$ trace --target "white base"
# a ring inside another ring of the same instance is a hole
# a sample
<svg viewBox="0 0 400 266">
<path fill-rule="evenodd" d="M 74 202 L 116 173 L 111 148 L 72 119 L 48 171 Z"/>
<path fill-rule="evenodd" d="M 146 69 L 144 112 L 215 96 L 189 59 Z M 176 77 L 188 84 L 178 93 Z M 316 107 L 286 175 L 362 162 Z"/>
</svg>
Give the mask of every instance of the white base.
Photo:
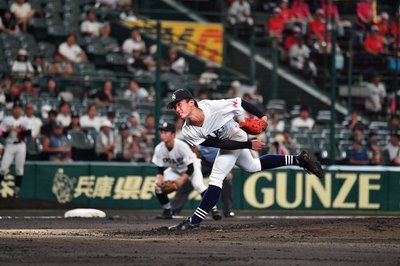
<svg viewBox="0 0 400 266">
<path fill-rule="evenodd" d="M 87 208 L 79 208 L 77 209 L 70 210 L 66 212 L 65 211 L 64 217 L 67 218 L 102 218 L 106 217 L 106 213 L 100 210 Z"/>
</svg>

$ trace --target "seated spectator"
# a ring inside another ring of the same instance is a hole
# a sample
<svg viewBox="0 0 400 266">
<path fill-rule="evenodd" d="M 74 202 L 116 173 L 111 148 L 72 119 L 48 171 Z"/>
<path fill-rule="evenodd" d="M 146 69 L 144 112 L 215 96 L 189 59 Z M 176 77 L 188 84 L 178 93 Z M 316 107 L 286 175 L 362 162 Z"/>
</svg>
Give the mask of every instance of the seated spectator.
<svg viewBox="0 0 400 266">
<path fill-rule="evenodd" d="M 59 105 L 58 108 L 59 114 L 58 112 L 57 118 L 57 122 L 61 123 L 64 128 L 69 126 L 71 122 L 70 108 L 70 104 L 67 102 L 62 101 Z"/>
<path fill-rule="evenodd" d="M 53 56 L 52 61 L 51 63 L 47 65 L 46 70 L 47 73 L 60 75 L 64 77 L 70 76 L 73 72 L 73 67 L 71 63 L 63 59 L 62 55 L 58 52 L 55 52 Z"/>
<path fill-rule="evenodd" d="M 268 154 L 275 154 L 284 155 L 288 155 L 290 154 L 286 147 L 285 138 L 282 134 L 277 134 L 272 142 L 270 147 L 268 151 Z"/>
<path fill-rule="evenodd" d="M 362 129 L 367 129 L 367 127 L 362 121 L 362 119 L 360 115 L 358 110 L 353 109 L 351 113 L 350 119 L 346 126 L 346 128 L 352 130 L 357 127 L 364 128 Z"/>
<path fill-rule="evenodd" d="M 355 127 L 352 132 L 352 134 L 350 138 L 351 141 L 355 140 L 362 143 L 363 144 L 365 144 L 366 140 L 365 139 L 364 129 L 360 127 Z"/>
<path fill-rule="evenodd" d="M 40 96 L 45 96 L 57 98 L 59 94 L 58 87 L 57 89 L 57 84 L 56 80 L 52 77 L 49 77 L 46 83 L 46 87 L 41 89 L 40 94 Z"/>
<path fill-rule="evenodd" d="M 7 74 L 3 74 L 1 79 L 0 86 L 0 90 L 5 93 L 6 92 L 8 92 L 11 88 L 11 86 L 13 83 L 14 82 L 11 76 L 12 75 Z"/>
<path fill-rule="evenodd" d="M 38 88 L 34 86 L 31 79 L 29 78 L 24 78 L 21 88 L 21 91 L 23 95 L 36 96 L 38 96 L 39 90 Z"/>
<path fill-rule="evenodd" d="M 123 42 L 122 47 L 122 51 L 127 54 L 133 54 L 131 53 L 135 50 L 142 52 L 140 53 L 146 53 L 147 50 L 145 42 L 142 39 L 140 33 L 138 29 L 135 29 L 131 31 L 131 36 Z"/>
<path fill-rule="evenodd" d="M 379 137 L 376 131 L 371 131 L 368 136 L 367 145 L 367 150 L 368 158 L 370 162 L 371 165 L 380 165 L 381 163 L 381 149 L 378 142 L 379 141 Z"/>
<path fill-rule="evenodd" d="M 128 121 L 128 125 L 130 129 L 130 133 L 132 134 L 136 132 L 139 132 L 140 134 L 140 136 L 142 136 L 144 132 L 144 129 L 142 125 L 141 124 L 140 116 L 138 112 L 134 111 L 136 112 L 132 112 L 130 116 Z"/>
<path fill-rule="evenodd" d="M 299 112 L 299 117 L 294 118 L 291 122 L 291 130 L 297 130 L 300 128 L 306 128 L 311 129 L 313 128 L 315 124 L 315 120 L 314 119 L 310 117 L 310 112 L 308 107 L 306 106 L 301 106 Z"/>
<path fill-rule="evenodd" d="M 144 73 L 142 72 L 148 70 L 148 68 L 145 61 L 143 59 L 140 50 L 133 50 L 132 53 L 132 57 L 129 58 L 127 62 L 128 66 L 127 67 L 129 71 L 133 73 L 137 76 L 139 76 Z"/>
<path fill-rule="evenodd" d="M 352 25 L 350 21 L 346 20 L 342 20 L 340 16 L 338 6 L 334 1 L 335 0 L 331 0 L 325 1 L 327 0 L 321 0 L 321 4 L 320 7 L 324 12 L 325 16 L 325 20 L 330 22 L 333 18 L 333 20 L 336 24 L 339 37 L 344 35 L 344 27 L 351 27 Z"/>
<path fill-rule="evenodd" d="M 356 11 L 356 17 L 357 15 L 356 23 L 360 29 L 364 30 L 369 30 L 371 26 L 374 22 L 374 15 L 373 0 L 363 0 L 358 3 Z"/>
<path fill-rule="evenodd" d="M 379 35 L 379 29 L 376 25 L 372 25 L 370 33 L 367 36 L 364 41 L 364 48 L 365 52 L 366 52 L 373 55 L 378 55 L 384 52 L 385 47 L 383 41 L 382 36 Z"/>
<path fill-rule="evenodd" d="M 11 86 L 10 90 L 5 92 L 5 96 L 6 108 L 12 108 L 13 104 L 20 101 L 22 92 L 21 93 L 21 88 L 17 83 L 13 83 Z"/>
<path fill-rule="evenodd" d="M 34 140 L 36 138 L 40 135 L 40 131 L 43 124 L 40 118 L 36 117 L 34 114 L 35 110 L 34 105 L 30 102 L 29 102 L 25 104 L 24 116 L 25 116 L 28 122 L 28 124 L 26 127 L 26 129 L 31 130 L 31 136 Z"/>
<path fill-rule="evenodd" d="M 372 113 L 377 114 L 382 112 L 383 110 L 383 104 L 385 103 L 386 97 L 386 89 L 384 84 L 380 82 L 381 78 L 379 74 L 374 74 L 371 82 L 367 84 L 368 95 L 365 99 L 365 107 L 366 111 Z"/>
<path fill-rule="evenodd" d="M 289 152 L 289 154 L 295 154 L 297 151 L 297 145 L 296 141 L 292 136 L 290 130 L 286 129 L 283 131 L 283 135 L 285 139 L 286 147 L 288 148 Z"/>
<path fill-rule="evenodd" d="M 34 69 L 31 62 L 29 60 L 27 55 L 27 51 L 24 49 L 20 49 L 18 52 L 16 60 L 13 62 L 11 72 L 12 70 L 12 74 L 22 78 L 27 77 L 32 77 L 34 73 Z"/>
<path fill-rule="evenodd" d="M 388 143 L 383 149 L 382 155 L 384 157 L 382 158 L 385 165 L 399 166 L 400 164 L 400 132 L 397 130 L 392 130 L 390 134 L 390 138 Z"/>
<path fill-rule="evenodd" d="M 147 67 L 149 72 L 154 72 L 156 71 L 157 57 L 157 46 L 155 45 L 151 45 L 149 49 L 149 55 L 145 57 L 144 62 Z"/>
<path fill-rule="evenodd" d="M 111 28 L 110 24 L 106 22 L 107 23 L 103 23 L 103 27 L 101 29 L 100 36 L 100 40 L 102 43 L 106 51 L 111 52 L 118 52 L 120 51 L 120 47 L 117 41 L 112 37 L 111 36 Z"/>
<path fill-rule="evenodd" d="M 95 104 L 90 104 L 87 108 L 87 113 L 81 117 L 80 118 L 80 124 L 82 128 L 92 128 L 99 132 L 101 125 L 103 119 L 97 115 L 97 108 Z"/>
<path fill-rule="evenodd" d="M 58 51 L 64 59 L 72 63 L 77 63 L 86 62 L 87 60 L 87 56 L 86 54 L 78 44 L 76 44 L 76 39 L 75 35 L 71 34 L 67 36 L 66 42 L 61 43 L 59 46 Z"/>
<path fill-rule="evenodd" d="M 124 123 L 122 123 L 119 127 L 119 133 L 116 137 L 116 143 L 115 152 L 116 156 L 115 160 L 118 161 L 131 161 L 133 156 L 134 151 L 132 143 L 132 137 L 131 137 L 128 125 Z"/>
<path fill-rule="evenodd" d="M 96 103 L 102 106 L 107 108 L 113 100 L 114 94 L 113 89 L 113 85 L 111 80 L 106 80 L 104 83 L 103 88 L 96 93 L 95 97 Z"/>
<path fill-rule="evenodd" d="M 279 5 L 280 11 L 280 13 L 279 13 L 281 17 L 284 21 L 287 29 L 291 29 L 293 27 L 292 23 L 294 22 L 294 16 L 292 11 L 289 7 L 289 1 L 287 0 L 281 0 Z"/>
<path fill-rule="evenodd" d="M 149 97 L 149 94 L 145 88 L 139 86 L 135 79 L 131 79 L 129 83 L 127 88 L 124 93 L 124 98 L 130 100 L 132 110 L 136 110 L 140 103 L 147 102 Z"/>
<path fill-rule="evenodd" d="M 18 25 L 17 20 L 14 14 L 8 10 L 5 10 L 3 14 L 0 18 L 0 31 L 3 32 L 7 33 L 11 35 L 16 35 L 19 31 L 20 33 L 20 29 Z"/>
<path fill-rule="evenodd" d="M 321 9 L 316 10 L 316 15 L 314 19 L 310 22 L 309 29 L 309 34 L 310 38 L 320 43 L 325 41 L 326 24 L 324 11 Z"/>
<path fill-rule="evenodd" d="M 312 16 L 307 2 L 303 0 L 294 0 L 291 6 L 291 11 L 293 15 L 293 20 L 295 24 L 300 25 L 301 25 L 302 31 L 302 32 L 306 32 L 307 28 L 307 24 L 312 20 Z"/>
<path fill-rule="evenodd" d="M 154 141 L 154 137 L 156 130 L 155 122 L 155 118 L 153 114 L 151 113 L 150 113 L 146 115 L 146 116 L 144 124 L 144 128 L 143 137 L 147 146 L 149 147 L 153 147 Z"/>
<path fill-rule="evenodd" d="M 228 10 L 228 21 L 231 26 L 236 26 L 240 25 L 247 26 L 253 26 L 254 22 L 253 18 L 251 16 L 251 11 L 250 4 L 245 0 L 236 0 L 236 1 L 232 3 Z"/>
<path fill-rule="evenodd" d="M 347 159 L 349 164 L 352 165 L 367 165 L 369 164 L 369 160 L 367 152 L 363 149 L 362 144 L 360 141 L 354 140 L 352 142 L 352 148 L 348 150 L 347 155 Z"/>
<path fill-rule="evenodd" d="M 235 80 L 233 81 L 232 81 L 229 89 L 225 94 L 224 98 L 230 98 L 241 97 L 242 95 L 239 96 L 241 89 L 242 85 L 240 81 L 239 80 Z"/>
<path fill-rule="evenodd" d="M 390 131 L 396 130 L 400 130 L 400 116 L 396 114 L 392 114 L 389 119 L 388 126 L 387 130 L 388 129 Z"/>
<path fill-rule="evenodd" d="M 78 132 L 82 131 L 82 129 L 79 122 L 80 118 L 79 114 L 77 112 L 73 112 L 71 115 L 71 121 L 69 125 L 65 128 L 64 129 L 64 134 L 66 134 L 71 131 L 74 132 Z"/>
<path fill-rule="evenodd" d="M 298 70 L 302 71 L 304 74 L 308 75 L 310 74 L 315 77 L 317 74 L 317 69 L 315 65 L 310 59 L 310 48 L 304 43 L 304 39 L 303 38 L 299 38 L 297 43 L 293 45 L 292 46 L 289 51 L 289 58 L 290 66 L 295 69 Z"/>
<path fill-rule="evenodd" d="M 390 32 L 389 15 L 388 13 L 384 12 L 380 15 L 380 16 L 375 25 L 378 27 L 379 31 L 378 30 L 378 35 L 382 37 L 385 45 L 389 44 L 389 42 L 387 38 Z"/>
<path fill-rule="evenodd" d="M 181 75 L 189 71 L 189 67 L 184 57 L 178 55 L 177 49 L 173 48 L 171 48 L 168 53 L 168 57 L 164 62 L 163 67 L 164 71 L 166 71 Z"/>
<path fill-rule="evenodd" d="M 275 112 L 271 112 L 270 114 L 270 118 L 269 122 L 268 129 L 272 131 L 276 131 L 283 132 L 285 127 L 285 123 L 281 118 L 280 120 L 279 114 Z"/>
<path fill-rule="evenodd" d="M 111 122 L 113 124 L 115 123 L 116 113 L 114 109 L 110 107 L 108 108 L 107 109 L 106 114 L 103 118 L 103 120 L 107 120 Z"/>
<path fill-rule="evenodd" d="M 301 29 L 300 27 L 296 26 L 294 26 L 285 36 L 283 42 L 283 48 L 284 48 L 282 56 L 283 59 L 287 59 L 290 49 L 293 45 L 298 43 L 299 38 L 302 38 Z"/>
<path fill-rule="evenodd" d="M 92 10 L 88 10 L 86 13 L 86 20 L 83 21 L 80 26 L 80 30 L 83 35 L 96 37 L 100 36 L 100 33 L 103 26 L 103 24 L 97 21 L 96 15 L 94 11 Z"/>
<path fill-rule="evenodd" d="M 205 72 L 202 73 L 199 78 L 199 83 L 205 87 L 207 88 L 216 90 L 220 84 L 221 83 L 218 73 L 216 73 L 216 69 L 217 65 L 211 62 L 207 62 Z"/>
<path fill-rule="evenodd" d="M 45 63 L 43 56 L 44 55 L 38 54 L 36 55 L 35 55 L 33 63 L 34 75 L 37 76 L 42 76 L 45 72 L 46 68 Z"/>
<path fill-rule="evenodd" d="M 49 137 L 53 132 L 53 130 L 57 122 L 57 111 L 53 110 L 50 110 L 48 113 L 48 122 L 44 124 L 41 128 L 40 133 L 41 131 L 41 135 L 47 136 Z"/>
<path fill-rule="evenodd" d="M 35 11 L 31 6 L 30 4 L 25 2 L 25 0 L 17 0 L 16 2 L 11 5 L 10 10 L 15 16 L 17 20 L 19 26 L 22 31 L 26 32 L 27 30 L 29 20 L 34 16 L 35 12 Z"/>
<path fill-rule="evenodd" d="M 67 137 L 63 132 L 63 125 L 57 122 L 54 126 L 53 132 L 48 136 L 45 137 L 43 141 L 43 153 L 48 154 L 49 161 L 58 162 L 72 162 L 71 153 L 71 146 L 69 141 Z"/>
<path fill-rule="evenodd" d="M 137 131 L 132 134 L 132 142 L 133 150 L 132 161 L 139 162 L 143 162 L 150 163 L 152 158 L 152 148 L 144 143 L 142 140 L 140 132 Z"/>
<path fill-rule="evenodd" d="M 96 7 L 101 6 L 112 7 L 116 8 L 114 7 L 129 9 L 132 7 L 132 0 L 96 0 Z"/>
<path fill-rule="evenodd" d="M 281 10 L 279 7 L 275 7 L 277 8 L 274 8 L 274 14 L 270 16 L 268 20 L 264 26 L 264 30 L 267 34 L 270 37 L 274 37 L 281 41 L 282 37 L 282 34 L 285 28 L 285 22 L 283 18 L 282 18 L 280 14 Z"/>
<path fill-rule="evenodd" d="M 96 138 L 96 145 L 95 150 L 97 155 L 97 159 L 103 161 L 111 161 L 115 159 L 115 152 L 116 142 L 114 134 L 112 130 L 113 127 L 110 121 L 106 120 L 105 120 L 101 123 L 100 132 Z"/>
</svg>

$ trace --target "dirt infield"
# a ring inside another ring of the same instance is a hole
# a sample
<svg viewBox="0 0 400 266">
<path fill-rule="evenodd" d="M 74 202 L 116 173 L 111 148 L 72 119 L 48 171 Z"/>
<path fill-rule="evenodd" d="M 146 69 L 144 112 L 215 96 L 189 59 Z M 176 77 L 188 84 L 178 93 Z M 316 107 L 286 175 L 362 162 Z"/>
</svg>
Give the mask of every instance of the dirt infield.
<svg viewBox="0 0 400 266">
<path fill-rule="evenodd" d="M 108 218 L 100 219 L 64 219 L 62 210 L 48 211 L 14 211 L 0 210 L 0 265 L 7 265 L 52 265 L 56 264 L 77 265 L 237 265 L 400 265 L 400 217 L 358 217 L 352 218 L 338 217 L 334 218 L 324 217 L 255 217 L 261 213 L 242 213 L 239 217 L 214 221 L 209 219 L 204 222 L 201 229 L 188 232 L 169 232 L 166 227 L 180 222 L 183 218 L 170 220 L 154 220 L 156 212 L 144 211 L 106 211 Z"/>
</svg>

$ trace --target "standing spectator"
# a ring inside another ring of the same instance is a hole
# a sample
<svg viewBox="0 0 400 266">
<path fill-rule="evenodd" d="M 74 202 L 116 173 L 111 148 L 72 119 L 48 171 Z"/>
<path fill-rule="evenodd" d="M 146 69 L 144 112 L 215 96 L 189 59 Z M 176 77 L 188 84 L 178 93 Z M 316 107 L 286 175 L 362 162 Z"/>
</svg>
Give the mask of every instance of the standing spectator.
<svg viewBox="0 0 400 266">
<path fill-rule="evenodd" d="M 113 90 L 113 85 L 111 80 L 106 80 L 104 83 L 103 88 L 97 92 L 95 96 L 96 102 L 98 104 L 102 106 L 107 108 L 113 100 L 114 95 Z"/>
<path fill-rule="evenodd" d="M 25 112 L 24 116 L 26 117 L 27 122 L 26 129 L 31 130 L 31 136 L 34 140 L 35 139 L 40 135 L 41 128 L 43 124 L 40 118 L 36 117 L 34 114 L 35 108 L 34 110 L 34 105 L 30 102 L 29 102 L 25 104 Z"/>
<path fill-rule="evenodd" d="M 251 11 L 250 4 L 245 0 L 237 0 L 229 7 L 228 14 L 228 21 L 230 25 L 235 26 L 241 25 L 248 26 L 253 26 L 254 22 L 253 18 L 251 16 Z"/>
<path fill-rule="evenodd" d="M 138 29 L 135 29 L 131 31 L 131 36 L 123 42 L 122 47 L 122 51 L 127 54 L 132 54 L 132 51 L 137 50 L 141 52 L 142 53 L 146 53 L 147 50 L 145 42 L 142 39 L 140 33 Z"/>
<path fill-rule="evenodd" d="M 181 75 L 189 71 L 189 67 L 184 57 L 178 55 L 177 49 L 173 48 L 171 48 L 168 53 L 168 57 L 167 60 L 165 60 L 163 68 L 164 68 L 164 71 L 168 71 L 176 74 Z"/>
<path fill-rule="evenodd" d="M 62 55 L 57 51 L 53 54 L 52 62 L 46 66 L 46 72 L 50 74 L 55 74 L 60 75 L 64 77 L 70 76 L 73 72 L 73 67 L 71 63 L 63 59 Z"/>
<path fill-rule="evenodd" d="M 373 1 L 374 0 L 361 0 L 358 4 L 357 6 L 356 13 L 357 16 L 356 23 L 362 30 L 366 30 L 370 29 L 370 27 L 374 22 L 374 13 L 376 10 L 374 12 Z"/>
<path fill-rule="evenodd" d="M 25 77 L 32 77 L 34 73 L 34 69 L 31 62 L 29 60 L 27 55 L 27 51 L 24 49 L 20 49 L 18 52 L 16 60 L 13 62 L 12 67 L 12 74 L 22 78 Z"/>
<path fill-rule="evenodd" d="M 382 112 L 382 108 L 384 103 L 385 103 L 386 93 L 386 89 L 383 83 L 381 83 L 381 79 L 380 75 L 376 74 L 374 74 L 372 78 L 372 82 L 371 82 L 367 84 L 368 95 L 365 99 L 365 107 L 366 111 L 372 113 L 377 114 Z"/>
<path fill-rule="evenodd" d="M 310 74 L 315 77 L 317 74 L 317 69 L 315 65 L 310 59 L 310 52 L 311 52 L 307 45 L 304 43 L 304 39 L 303 38 L 299 38 L 297 43 L 293 45 L 292 46 L 289 51 L 289 54 L 290 66 L 295 69 L 303 72 L 307 75 Z"/>
<path fill-rule="evenodd" d="M 96 146 L 95 148 L 98 160 L 105 161 L 111 161 L 115 159 L 115 152 L 116 142 L 114 134 L 112 130 L 112 125 L 110 121 L 106 120 L 105 120 L 101 123 L 100 132 L 96 138 Z"/>
<path fill-rule="evenodd" d="M 25 2 L 25 0 L 16 0 L 16 2 L 11 5 L 10 10 L 15 16 L 17 19 L 18 24 L 22 30 L 22 31 L 26 32 L 27 30 L 29 19 L 33 17 L 35 13 L 35 12 L 34 8 L 33 10 L 30 4 Z"/>
<path fill-rule="evenodd" d="M 365 149 L 363 149 L 361 141 L 354 139 L 352 142 L 352 147 L 348 150 L 347 155 L 347 159 L 349 164 L 352 165 L 365 165 L 369 164 L 369 160 L 368 155 Z"/>
<path fill-rule="evenodd" d="M 101 126 L 102 120 L 97 114 L 97 108 L 95 104 L 90 104 L 87 108 L 87 113 L 81 117 L 80 118 L 80 124 L 82 128 L 92 128 L 96 130 L 97 131 L 99 131 Z"/>
<path fill-rule="evenodd" d="M 282 18 L 280 14 L 281 10 L 279 7 L 275 7 L 273 15 L 268 18 L 268 20 L 264 26 L 264 30 L 268 35 L 270 37 L 274 37 L 281 41 L 282 38 L 282 34 L 284 30 L 285 26 L 285 22 L 283 18 Z"/>
<path fill-rule="evenodd" d="M 11 35 L 16 35 L 19 31 L 20 33 L 20 29 L 18 25 L 17 20 L 14 14 L 8 10 L 5 10 L 3 14 L 0 18 L 0 31 L 3 32 L 7 33 Z"/>
<path fill-rule="evenodd" d="M 392 130 L 390 134 L 390 138 L 388 144 L 384 147 L 382 157 L 383 155 L 383 160 L 385 165 L 389 165 L 398 166 L 400 165 L 400 133 L 396 130 Z"/>
<path fill-rule="evenodd" d="M 139 86 L 135 79 L 131 79 L 129 83 L 127 88 L 124 93 L 124 98 L 130 100 L 132 110 L 136 110 L 140 104 L 140 103 L 147 102 L 149 97 L 149 94 L 145 88 Z"/>
<path fill-rule="evenodd" d="M 80 26 L 80 30 L 83 35 L 91 36 L 96 37 L 100 36 L 100 32 L 103 26 L 103 24 L 97 21 L 96 15 L 94 11 L 92 10 L 88 10 L 86 14 L 86 20 L 83 21 Z"/>
<path fill-rule="evenodd" d="M 58 110 L 59 108 L 59 112 L 56 119 L 57 121 L 57 122 L 61 123 L 64 128 L 69 126 L 71 122 L 70 108 L 70 104 L 67 102 L 61 102 L 59 105 Z"/>
<path fill-rule="evenodd" d="M 43 152 L 48 155 L 49 160 L 55 162 L 72 162 L 71 153 L 71 146 L 69 141 L 67 137 L 63 132 L 63 125 L 58 121 L 54 126 L 53 132 L 50 136 L 46 136 L 43 141 Z"/>
<path fill-rule="evenodd" d="M 310 117 L 310 112 L 308 107 L 306 106 L 301 106 L 299 112 L 299 117 L 294 118 L 291 122 L 291 128 L 292 130 L 296 130 L 300 128 L 306 128 L 311 129 L 313 128 L 315 124 L 315 120 L 314 119 Z"/>
<path fill-rule="evenodd" d="M 54 127 L 57 122 L 57 111 L 53 110 L 50 110 L 48 113 L 48 122 L 42 126 L 40 132 L 41 130 L 41 135 L 48 136 L 50 136 L 53 132 Z"/>
<path fill-rule="evenodd" d="M 86 54 L 78 44 L 76 44 L 76 39 L 75 35 L 71 34 L 67 36 L 66 42 L 61 43 L 59 46 L 58 51 L 66 60 L 71 62 L 72 63 L 77 63 L 86 62 L 87 60 L 87 56 Z"/>
</svg>

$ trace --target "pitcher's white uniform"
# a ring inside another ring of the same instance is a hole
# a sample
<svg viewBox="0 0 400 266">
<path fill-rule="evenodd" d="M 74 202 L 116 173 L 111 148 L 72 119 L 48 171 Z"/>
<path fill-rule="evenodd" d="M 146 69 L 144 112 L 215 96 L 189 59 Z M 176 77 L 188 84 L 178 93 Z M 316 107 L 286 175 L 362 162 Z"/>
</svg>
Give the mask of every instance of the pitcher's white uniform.
<svg viewBox="0 0 400 266">
<path fill-rule="evenodd" d="M 193 173 L 189 178 L 195 190 L 200 193 L 204 192 L 207 188 L 203 182 L 203 176 L 201 170 L 201 160 L 197 158 L 188 145 L 184 142 L 180 140 L 175 138 L 174 141 L 174 147 L 170 152 L 163 141 L 156 146 L 152 161 L 156 166 L 161 167 L 168 167 L 164 172 L 164 181 L 171 180 L 177 180 L 181 175 L 187 171 L 188 165 L 193 164 L 194 169 Z M 161 189 L 156 185 L 156 192 L 161 193 Z"/>
<path fill-rule="evenodd" d="M 1 175 L 5 175 L 9 172 L 9 168 L 15 157 L 15 170 L 17 176 L 22 176 L 24 173 L 24 165 L 26 157 L 26 143 L 22 140 L 18 140 L 16 131 L 10 131 L 6 139 L 6 145 L 4 155 L 1 163 L 0 172 Z M 10 128 L 22 127 L 25 131 L 29 122 L 26 117 L 21 116 L 17 119 L 12 116 L 7 116 L 0 125 L 0 129 L 4 132 L 8 132 Z"/>
<path fill-rule="evenodd" d="M 182 129 L 182 133 L 186 141 L 193 145 L 199 145 L 207 139 L 226 140 L 242 141 L 247 141 L 247 134 L 239 126 L 237 121 L 245 116 L 245 111 L 241 105 L 242 101 L 241 98 L 231 98 L 233 99 L 211 100 L 205 100 L 198 102 L 198 106 L 204 113 L 205 118 L 202 127 L 191 125 L 187 119 Z M 227 150 L 220 149 L 214 163 L 210 178 L 209 185 L 213 185 L 222 188 L 222 184 L 224 179 L 234 166 L 235 164 L 244 170 L 250 172 L 261 171 L 261 165 L 260 160 L 253 157 L 249 149 Z"/>
</svg>

